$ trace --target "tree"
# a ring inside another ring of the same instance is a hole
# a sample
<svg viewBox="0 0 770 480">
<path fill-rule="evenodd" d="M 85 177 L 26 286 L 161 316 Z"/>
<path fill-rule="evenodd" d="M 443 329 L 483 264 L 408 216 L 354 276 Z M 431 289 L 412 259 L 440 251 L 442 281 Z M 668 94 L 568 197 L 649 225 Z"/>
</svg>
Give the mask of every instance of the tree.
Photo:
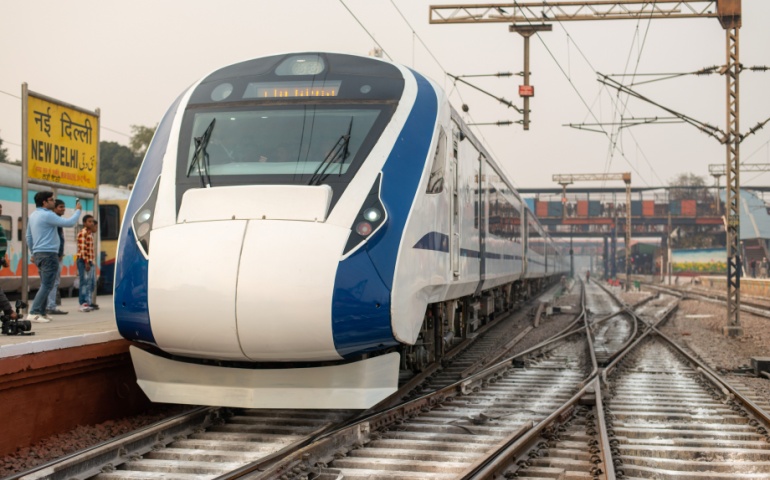
<svg viewBox="0 0 770 480">
<path fill-rule="evenodd" d="M 127 147 L 114 142 L 103 142 L 100 142 L 100 184 L 127 185 L 134 182 L 141 163 L 141 158 L 134 155 L 134 153 Z"/>
<path fill-rule="evenodd" d="M 0 163 L 11 163 L 8 154 L 7 148 L 3 148 L 3 141 L 1 137 L 0 139 Z"/>
<path fill-rule="evenodd" d="M 132 135 L 130 141 L 130 148 L 134 155 L 142 159 L 143 159 L 146 152 L 157 128 L 157 123 L 156 126 L 151 128 L 149 127 L 138 125 L 131 125 Z"/>
<path fill-rule="evenodd" d="M 113 142 L 100 142 L 100 184 L 126 185 L 134 182 L 142 161 L 156 130 L 157 126 L 149 127 L 138 125 L 131 125 L 132 135 L 129 142 L 129 147 Z"/>
<path fill-rule="evenodd" d="M 709 193 L 704 178 L 691 173 L 681 173 L 672 180 L 669 181 L 669 200 L 676 200 L 694 199 L 700 202 L 705 202 L 709 201 Z"/>
</svg>

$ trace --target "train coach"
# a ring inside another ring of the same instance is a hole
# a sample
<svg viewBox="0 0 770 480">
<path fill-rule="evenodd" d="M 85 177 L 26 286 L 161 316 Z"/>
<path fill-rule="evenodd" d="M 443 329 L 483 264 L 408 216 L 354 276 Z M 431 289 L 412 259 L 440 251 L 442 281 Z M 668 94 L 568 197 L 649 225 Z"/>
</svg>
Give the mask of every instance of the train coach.
<svg viewBox="0 0 770 480">
<path fill-rule="evenodd" d="M 22 218 L 21 166 L 0 163 L 0 203 L 3 207 L 0 222 L 6 234 L 7 245 L 6 258 L 9 267 L 0 269 L 0 286 L 7 293 L 20 292 L 22 287 L 22 239 L 25 234 L 25 223 Z M 97 278 L 100 293 L 111 293 L 114 274 L 114 262 L 122 216 L 129 194 L 129 188 L 101 185 L 99 189 L 99 205 L 97 218 L 100 227 Z M 64 229 L 65 241 L 64 255 L 62 259 L 62 273 L 59 288 L 63 291 L 69 291 L 77 286 L 78 273 L 76 264 L 77 234 L 83 225 L 79 225 Z M 76 199 L 80 198 L 85 213 L 94 214 L 94 203 L 92 198 L 83 198 L 82 194 L 62 187 L 57 190 L 57 197 L 65 202 L 66 207 L 65 216 L 72 215 Z M 29 286 L 31 290 L 37 289 L 40 284 L 37 268 L 32 262 L 28 260 Z M 37 192 L 51 188 L 31 186 L 28 195 L 29 213 L 35 210 L 34 196 Z"/>
<path fill-rule="evenodd" d="M 163 117 L 143 162 L 126 209 L 117 252 L 114 301 L 118 330 L 126 338 L 144 345 L 130 349 L 140 385 L 153 401 L 242 407 L 367 408 L 396 390 L 400 371 L 419 370 L 488 321 L 534 294 L 567 271 L 566 259 L 522 201 L 505 174 L 451 106 L 443 91 L 433 82 L 409 68 L 374 58 L 335 53 L 307 52 L 267 56 L 227 66 L 207 75 L 181 94 Z"/>
</svg>

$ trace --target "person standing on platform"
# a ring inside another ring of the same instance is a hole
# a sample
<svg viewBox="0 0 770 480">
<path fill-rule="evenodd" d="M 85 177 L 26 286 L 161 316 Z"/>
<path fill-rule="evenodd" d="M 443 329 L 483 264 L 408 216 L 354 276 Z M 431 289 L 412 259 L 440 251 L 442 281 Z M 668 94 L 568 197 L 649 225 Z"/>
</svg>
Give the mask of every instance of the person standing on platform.
<svg viewBox="0 0 770 480">
<path fill-rule="evenodd" d="M 766 279 L 768 278 L 768 274 L 770 271 L 770 263 L 766 257 L 763 257 L 760 268 L 760 278 Z"/>
<path fill-rule="evenodd" d="M 96 278 L 96 270 L 95 255 L 96 251 L 94 251 L 94 263 L 91 278 L 91 282 L 90 286 L 91 290 L 91 295 L 88 300 L 94 300 L 96 292 L 97 285 Z M 98 233 L 98 222 L 94 219 L 93 223 L 91 227 L 92 238 L 94 242 L 94 250 L 96 247 L 95 241 L 97 237 Z M 100 306 L 92 301 L 89 304 L 92 310 L 99 310 Z"/>
<path fill-rule="evenodd" d="M 85 215 L 83 218 L 83 227 L 78 234 L 77 239 L 77 264 L 79 276 L 79 302 L 80 306 L 79 311 L 84 312 L 89 312 L 93 310 L 91 306 L 92 300 L 92 291 L 94 272 L 95 268 L 94 263 L 95 258 L 94 251 L 93 231 L 95 231 L 94 219 L 92 215 Z"/>
<path fill-rule="evenodd" d="M 36 210 L 29 217 L 26 234 L 26 238 L 33 262 L 37 266 L 40 278 L 41 285 L 31 307 L 27 318 L 30 322 L 43 323 L 51 322 L 51 318 L 46 313 L 46 306 L 50 292 L 53 287 L 59 267 L 59 248 L 60 240 L 56 227 L 72 227 L 77 224 L 82 212 L 82 207 L 79 200 L 75 203 L 75 214 L 68 218 L 60 217 L 54 213 L 55 202 L 54 193 L 50 191 L 42 191 L 35 195 Z"/>
<path fill-rule="evenodd" d="M 64 238 L 63 227 L 57 227 L 57 231 L 60 241 L 58 257 L 59 259 L 59 270 L 58 268 L 55 281 L 48 298 L 47 315 L 63 315 L 68 314 L 68 312 L 60 309 L 57 306 L 56 300 L 59 288 L 63 256 L 65 239 Z M 60 217 L 64 214 L 66 208 L 64 203 L 65 202 L 59 199 L 55 199 L 54 213 Z"/>
</svg>

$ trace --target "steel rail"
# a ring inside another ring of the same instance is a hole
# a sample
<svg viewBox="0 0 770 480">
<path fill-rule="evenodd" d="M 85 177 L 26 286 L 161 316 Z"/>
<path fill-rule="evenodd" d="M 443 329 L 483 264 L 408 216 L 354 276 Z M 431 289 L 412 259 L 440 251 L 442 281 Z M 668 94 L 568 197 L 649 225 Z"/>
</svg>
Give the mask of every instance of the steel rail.
<svg viewBox="0 0 770 480">
<path fill-rule="evenodd" d="M 713 303 L 726 304 L 727 302 L 724 297 L 719 294 L 710 295 L 709 294 L 676 289 L 670 287 L 663 287 L 651 284 L 647 284 L 648 287 L 674 295 L 681 296 L 696 300 L 708 301 Z M 741 301 L 740 310 L 749 313 L 767 318 L 770 318 L 769 306 L 751 302 L 743 299 Z"/>
<path fill-rule="evenodd" d="M 278 478 L 285 472 L 306 469 L 308 464 L 322 457 L 323 452 L 339 448 L 346 444 L 363 443 L 363 439 L 368 433 L 404 420 L 429 410 L 451 397 L 468 394 L 476 389 L 486 381 L 499 377 L 501 372 L 510 368 L 518 359 L 550 346 L 557 341 L 585 332 L 588 339 L 588 335 L 584 326 L 569 332 L 561 334 L 533 347 L 486 368 L 466 378 L 440 389 L 363 418 L 357 419 L 355 423 L 325 434 L 310 444 L 280 459 L 270 462 L 260 460 L 242 469 L 237 474 L 221 476 L 214 480 L 230 480 L 243 477 L 264 479 L 269 478 Z M 579 385 L 580 391 L 585 391 L 596 377 L 598 372 L 594 362 L 594 369 Z M 500 445 L 509 444 L 522 435 L 518 431 L 505 439 Z M 585 313 L 581 312 L 577 319 L 562 331 L 572 328 Z"/>
<path fill-rule="evenodd" d="M 663 333 L 654 326 L 651 330 L 657 335 L 667 342 L 696 366 L 708 380 L 716 385 L 722 390 L 727 390 L 733 398 L 737 400 L 756 417 L 765 424 L 765 428 L 770 430 L 770 414 L 764 410 L 747 397 L 740 392 L 727 381 L 714 371 L 707 365 L 689 353 L 682 347 L 672 339 Z"/>
<path fill-rule="evenodd" d="M 131 457 L 140 456 L 159 446 L 172 442 L 179 435 L 201 426 L 213 424 L 220 415 L 221 407 L 199 407 L 190 411 L 182 413 L 132 432 L 85 449 L 5 478 L 2 480 L 64 479 L 87 478 L 102 472 L 106 465 L 108 469 Z"/>
</svg>

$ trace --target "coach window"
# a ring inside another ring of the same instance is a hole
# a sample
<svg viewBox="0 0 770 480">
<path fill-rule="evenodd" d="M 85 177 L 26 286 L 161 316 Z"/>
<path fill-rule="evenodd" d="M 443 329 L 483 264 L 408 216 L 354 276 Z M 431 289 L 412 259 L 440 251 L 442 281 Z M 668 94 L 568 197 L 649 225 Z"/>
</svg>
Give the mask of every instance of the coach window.
<svg viewBox="0 0 770 480">
<path fill-rule="evenodd" d="M 439 131 L 438 140 L 432 165 L 426 193 L 431 194 L 441 193 L 443 191 L 446 150 L 446 136 L 442 127 Z"/>
<path fill-rule="evenodd" d="M 118 238 L 120 227 L 119 207 L 116 205 L 99 205 L 100 233 L 100 240 L 117 240 Z"/>
<path fill-rule="evenodd" d="M 17 241 L 22 241 L 22 236 L 23 226 L 22 217 L 18 217 L 17 228 Z"/>
<path fill-rule="evenodd" d="M 6 241 L 12 240 L 12 217 L 5 215 L 0 215 L 0 225 L 3 229 L 6 237 Z"/>
</svg>

